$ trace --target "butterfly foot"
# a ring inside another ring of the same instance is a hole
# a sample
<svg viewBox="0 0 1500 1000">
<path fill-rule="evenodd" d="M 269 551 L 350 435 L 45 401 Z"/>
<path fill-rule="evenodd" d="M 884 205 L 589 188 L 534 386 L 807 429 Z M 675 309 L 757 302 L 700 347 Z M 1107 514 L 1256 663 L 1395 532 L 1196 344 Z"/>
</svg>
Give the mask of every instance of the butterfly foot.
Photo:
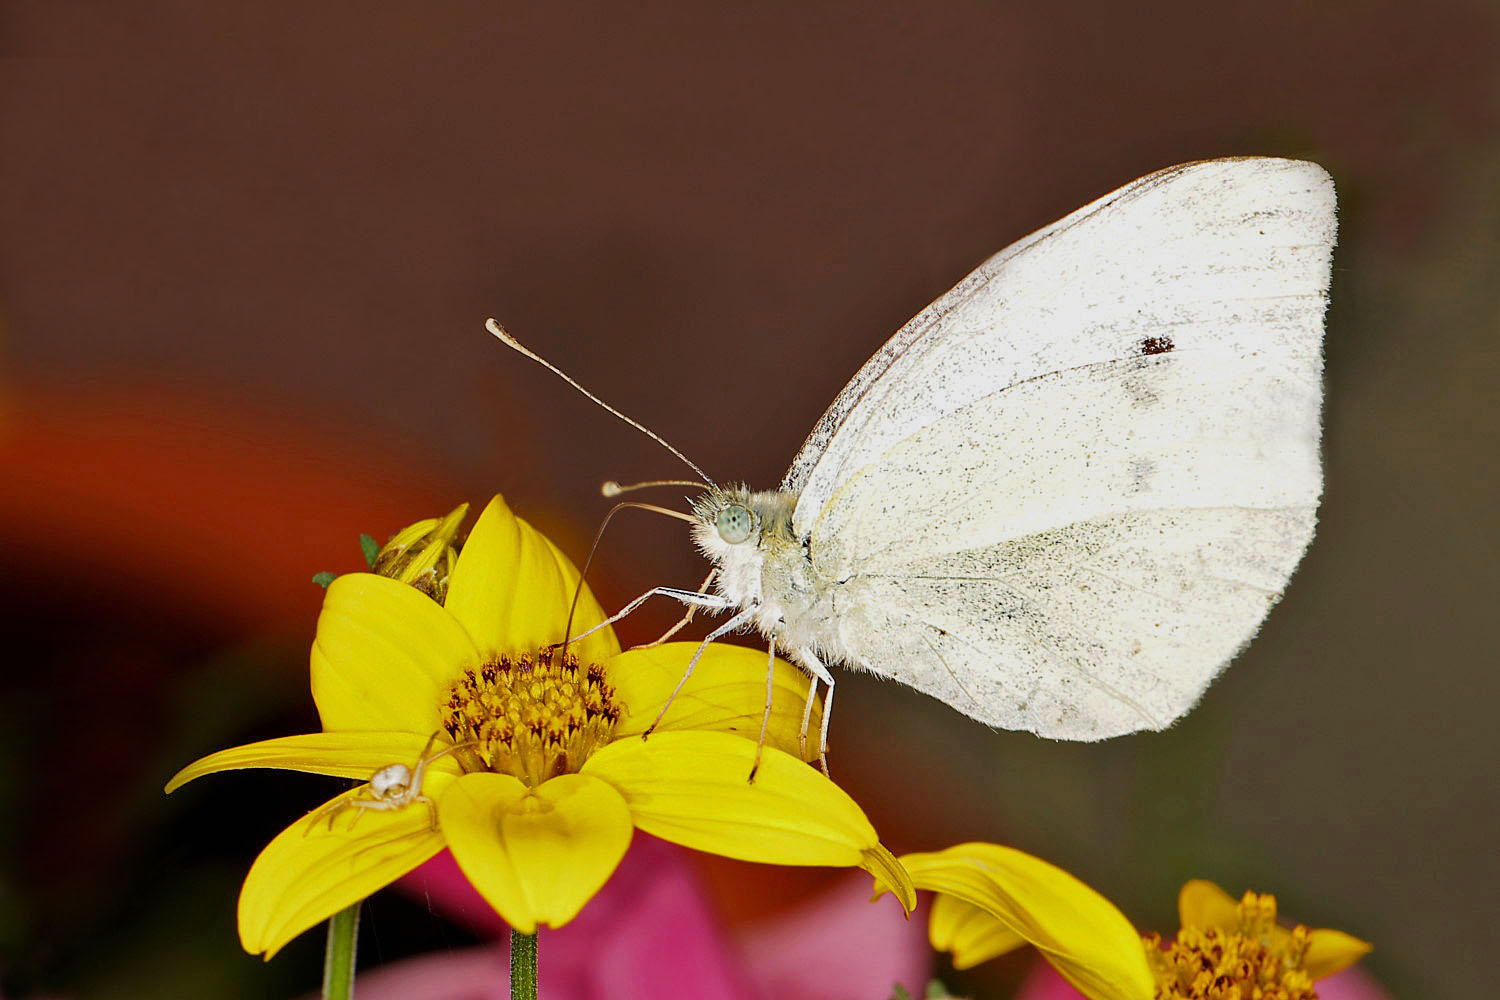
<svg viewBox="0 0 1500 1000">
<path fill-rule="evenodd" d="M 747 778 L 747 784 L 754 784 L 758 771 L 762 761 L 764 746 L 764 734 L 762 734 L 762 739 L 757 745 L 755 756 Z"/>
</svg>

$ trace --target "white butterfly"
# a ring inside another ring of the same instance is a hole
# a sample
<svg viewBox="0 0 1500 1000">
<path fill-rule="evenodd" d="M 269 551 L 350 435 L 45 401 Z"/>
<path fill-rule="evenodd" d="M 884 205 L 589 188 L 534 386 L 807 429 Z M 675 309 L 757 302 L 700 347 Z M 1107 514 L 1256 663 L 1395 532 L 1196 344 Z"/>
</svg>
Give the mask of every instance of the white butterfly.
<svg viewBox="0 0 1500 1000">
<path fill-rule="evenodd" d="M 916 688 L 989 725 L 1087 741 L 1167 726 L 1190 709 L 1216 674 L 1249 641 L 1284 587 L 1312 536 L 1320 491 L 1321 340 L 1335 228 L 1333 182 L 1317 164 L 1270 158 L 1233 158 L 1183 164 L 1138 179 L 995 255 L 907 324 L 866 363 L 815 426 L 777 491 L 712 486 L 694 505 L 694 539 L 716 566 L 714 594 L 655 588 L 692 605 L 736 612 L 710 638 L 752 624 L 832 693 L 831 663 L 867 670 Z"/>
</svg>

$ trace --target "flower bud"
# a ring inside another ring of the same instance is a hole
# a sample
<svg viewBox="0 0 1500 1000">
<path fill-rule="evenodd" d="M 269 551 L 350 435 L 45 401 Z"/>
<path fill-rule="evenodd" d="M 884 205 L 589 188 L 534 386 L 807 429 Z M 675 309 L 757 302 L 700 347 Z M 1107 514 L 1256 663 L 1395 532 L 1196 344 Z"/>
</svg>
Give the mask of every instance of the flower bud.
<svg viewBox="0 0 1500 1000">
<path fill-rule="evenodd" d="M 455 536 L 467 513 L 468 503 L 463 503 L 441 518 L 428 518 L 410 525 L 394 534 L 379 551 L 373 562 L 372 571 L 413 586 L 441 605 L 446 597 L 448 583 L 461 543 L 455 541 Z"/>
</svg>

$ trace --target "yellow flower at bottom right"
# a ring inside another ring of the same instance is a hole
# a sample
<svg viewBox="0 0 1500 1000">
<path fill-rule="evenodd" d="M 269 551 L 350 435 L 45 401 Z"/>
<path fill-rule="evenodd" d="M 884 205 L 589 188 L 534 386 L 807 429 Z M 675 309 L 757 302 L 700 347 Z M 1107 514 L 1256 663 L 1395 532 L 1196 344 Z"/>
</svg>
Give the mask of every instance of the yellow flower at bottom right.
<svg viewBox="0 0 1500 1000">
<path fill-rule="evenodd" d="M 956 968 L 968 968 L 1028 943 L 1034 947 L 1066 980 L 1091 1000 L 1150 1000 L 1153 995 L 1153 979 L 1140 938 L 1130 921 L 1103 895 L 1061 868 L 1014 848 L 974 841 L 936 852 L 904 855 L 901 861 L 916 888 L 935 892 L 929 925 L 929 939 L 935 949 L 952 953 Z"/>
<path fill-rule="evenodd" d="M 1338 930 L 1283 926 L 1278 922 L 1275 896 L 1247 891 L 1238 902 L 1216 884 L 1205 880 L 1190 880 L 1179 893 L 1179 916 L 1181 927 L 1174 941 L 1165 944 L 1156 933 L 1146 935 L 1147 955 L 1157 982 L 1158 1000 L 1196 1000 L 1239 995 L 1267 1000 L 1316 1000 L 1314 981 L 1347 968 L 1371 950 L 1370 944 Z"/>
<path fill-rule="evenodd" d="M 905 855 L 900 859 L 918 888 L 934 891 L 928 938 L 935 949 L 951 953 L 955 967 L 964 970 L 1029 943 L 1088 1000 L 1225 1000 L 1236 997 L 1264 1000 L 1316 1000 L 1314 982 L 1350 966 L 1371 950 L 1369 943 L 1337 930 L 1281 926 L 1274 896 L 1249 893 L 1237 901 L 1212 882 L 1192 879 L 1179 892 L 1180 932 L 1167 944 L 1156 932 L 1141 936 L 1110 901 L 1068 872 L 1024 852 L 994 844 L 968 842 L 937 852 Z"/>
</svg>

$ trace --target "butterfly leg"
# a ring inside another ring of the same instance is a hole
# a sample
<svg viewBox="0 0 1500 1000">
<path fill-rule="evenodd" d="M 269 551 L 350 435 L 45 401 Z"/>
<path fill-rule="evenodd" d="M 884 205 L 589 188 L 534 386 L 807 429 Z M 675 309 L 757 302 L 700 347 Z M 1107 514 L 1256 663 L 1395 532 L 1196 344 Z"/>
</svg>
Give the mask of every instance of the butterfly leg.
<svg viewBox="0 0 1500 1000">
<path fill-rule="evenodd" d="M 691 676 L 697 664 L 710 644 L 717 639 L 741 627 L 752 619 L 758 611 L 758 604 L 746 608 L 712 631 L 704 638 L 691 658 L 683 675 L 663 705 L 656 718 L 642 733 L 642 739 L 649 737 L 665 715 L 677 695 Z M 672 588 L 656 588 L 660 591 L 669 592 Z M 679 594 L 690 593 L 679 591 Z"/>
<path fill-rule="evenodd" d="M 834 688 L 834 678 L 811 649 L 805 648 L 796 652 L 793 657 L 811 676 L 807 701 L 805 705 L 799 739 L 800 750 L 803 758 L 807 757 L 807 735 L 818 680 L 823 681 L 827 689 L 824 702 L 819 749 L 819 763 L 825 775 L 830 775 L 827 760 L 827 739 Z"/>
<path fill-rule="evenodd" d="M 690 604 L 686 613 L 678 622 L 656 639 L 651 642 L 631 647 L 633 649 L 642 649 L 655 647 L 664 643 L 691 622 L 700 606 Z M 715 567 L 704 579 L 696 589 L 700 593 L 708 593 L 708 588 L 719 571 Z"/>
<path fill-rule="evenodd" d="M 748 777 L 748 782 L 753 783 L 760 764 L 768 730 L 769 719 L 772 711 L 774 688 L 775 664 L 775 655 L 776 645 L 774 638 L 768 643 L 767 675 L 766 684 L 766 701 L 754 761 Z"/>
<path fill-rule="evenodd" d="M 829 723 L 831 718 L 831 709 L 835 690 L 831 675 L 827 683 L 827 688 L 824 700 L 823 713 L 820 735 L 819 752 L 819 759 L 821 768 L 825 776 L 831 777 L 827 760 Z"/>
<path fill-rule="evenodd" d="M 812 709 L 814 704 L 818 681 L 815 676 L 811 676 L 799 733 L 799 747 L 800 755 L 805 761 L 807 754 L 807 735 Z"/>
<path fill-rule="evenodd" d="M 638 597 L 629 603 L 619 612 L 589 629 L 569 639 L 569 644 L 577 642 L 604 627 L 616 623 L 631 613 L 653 596 L 669 596 L 693 608 L 706 608 L 716 610 L 724 610 L 734 606 L 735 602 L 719 595 L 668 587 L 656 587 Z"/>
</svg>

